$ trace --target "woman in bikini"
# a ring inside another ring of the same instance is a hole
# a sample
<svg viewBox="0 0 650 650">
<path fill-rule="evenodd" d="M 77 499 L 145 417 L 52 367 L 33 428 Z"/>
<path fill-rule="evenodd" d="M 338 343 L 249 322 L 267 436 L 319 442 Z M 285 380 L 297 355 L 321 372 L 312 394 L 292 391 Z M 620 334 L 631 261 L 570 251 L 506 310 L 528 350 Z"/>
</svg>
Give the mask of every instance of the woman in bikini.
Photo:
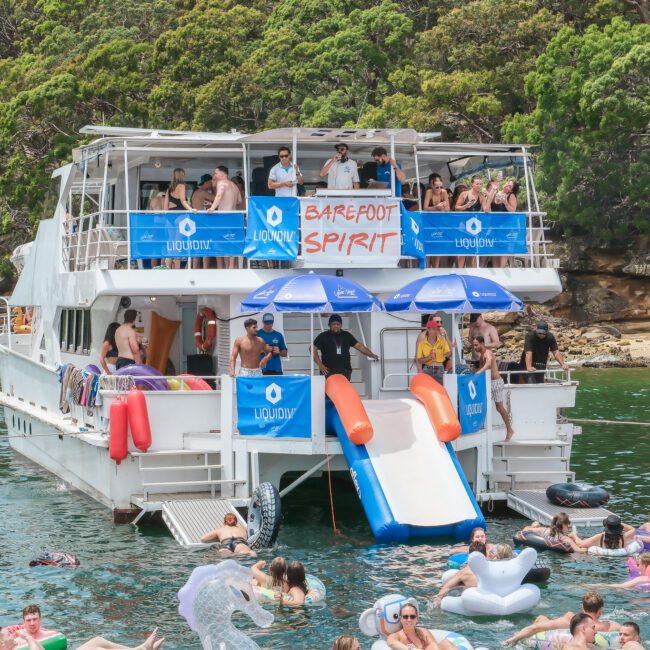
<svg viewBox="0 0 650 650">
<path fill-rule="evenodd" d="M 187 200 L 185 178 L 185 170 L 181 168 L 176 168 L 173 170 L 171 183 L 165 194 L 163 207 L 164 211 L 179 211 L 184 210 L 195 213 L 197 211 L 192 208 Z M 167 258 L 164 263 L 169 267 L 177 269 L 181 268 L 181 260 L 178 258 L 173 259 Z"/>
<path fill-rule="evenodd" d="M 423 211 L 444 212 L 450 212 L 450 205 L 449 196 L 446 190 L 444 189 L 442 180 L 440 176 L 432 174 L 429 178 L 430 185 L 425 194 L 423 205 Z M 447 258 L 443 258 L 438 256 L 427 256 L 427 264 L 429 268 L 439 268 L 442 260 L 447 261 Z"/>
<path fill-rule="evenodd" d="M 99 360 L 101 365 L 105 372 L 109 375 L 114 373 L 116 369 L 117 358 L 119 356 L 115 339 L 115 332 L 120 327 L 120 323 L 116 322 L 112 322 L 107 328 L 100 352 Z"/>
<path fill-rule="evenodd" d="M 561 541 L 569 545 L 574 552 L 582 553 L 586 553 L 586 549 L 579 546 L 581 540 L 575 531 L 570 532 L 571 524 L 569 517 L 566 513 L 562 512 L 554 516 L 549 527 L 543 526 L 537 522 L 523 528 L 523 532 L 532 532 L 538 535 Z"/>
<path fill-rule="evenodd" d="M 289 593 L 289 584 L 286 578 L 287 566 L 285 558 L 278 556 L 271 561 L 268 574 L 262 571 L 266 564 L 265 560 L 261 560 L 252 566 L 251 570 L 253 574 L 255 581 L 259 587 L 269 589 L 279 590 L 286 593 Z"/>
<path fill-rule="evenodd" d="M 423 650 L 454 650 L 456 647 L 449 641 L 445 640 L 440 642 L 436 642 L 432 634 L 428 629 L 417 626 L 419 618 L 419 612 L 417 602 L 414 598 L 409 598 L 402 605 L 400 609 L 400 621 L 403 628 L 399 631 L 388 636 L 387 641 L 388 646 L 393 650 L 409 650 L 415 648 Z"/>
</svg>

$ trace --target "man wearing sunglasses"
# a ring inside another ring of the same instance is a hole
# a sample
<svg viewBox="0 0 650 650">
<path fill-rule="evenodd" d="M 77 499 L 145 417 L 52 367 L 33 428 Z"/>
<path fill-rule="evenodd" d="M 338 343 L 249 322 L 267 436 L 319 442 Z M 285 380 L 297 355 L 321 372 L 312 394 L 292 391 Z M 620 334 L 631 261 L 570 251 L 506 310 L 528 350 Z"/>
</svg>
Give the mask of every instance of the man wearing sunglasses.
<svg viewBox="0 0 650 650">
<path fill-rule="evenodd" d="M 342 190 L 357 189 L 360 187 L 360 181 L 357 164 L 356 162 L 348 158 L 348 154 L 349 150 L 347 145 L 343 143 L 335 145 L 336 154 L 326 162 L 319 173 L 320 177 L 327 177 L 328 181 L 328 189 L 344 189 Z"/>
<path fill-rule="evenodd" d="M 373 148 L 371 155 L 376 165 L 376 180 L 386 184 L 386 187 L 392 187 L 391 181 L 392 175 L 392 170 L 394 170 L 395 178 L 395 196 L 401 198 L 402 194 L 402 183 L 406 181 L 406 174 L 401 170 L 401 165 L 392 158 L 390 158 L 386 149 L 382 146 Z"/>
<path fill-rule="evenodd" d="M 282 197 L 293 197 L 297 196 L 297 186 L 303 184 L 304 179 L 298 167 L 297 163 L 292 164 L 291 157 L 291 152 L 288 147 L 284 146 L 278 149 L 279 162 L 270 169 L 268 180 L 268 188 L 275 191 L 275 196 Z"/>
</svg>

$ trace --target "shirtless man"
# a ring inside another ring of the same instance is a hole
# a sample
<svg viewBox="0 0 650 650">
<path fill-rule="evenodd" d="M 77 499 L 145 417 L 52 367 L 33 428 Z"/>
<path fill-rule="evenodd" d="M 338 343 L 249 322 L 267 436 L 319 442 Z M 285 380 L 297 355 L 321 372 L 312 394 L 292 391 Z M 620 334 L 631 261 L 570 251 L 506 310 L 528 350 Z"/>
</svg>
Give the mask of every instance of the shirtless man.
<svg viewBox="0 0 650 650">
<path fill-rule="evenodd" d="M 483 336 L 485 343 L 485 347 L 489 350 L 494 350 L 500 347 L 501 345 L 497 329 L 492 325 L 485 321 L 482 314 L 470 314 L 469 337 L 469 342 L 471 350 L 471 359 L 475 367 L 477 367 L 479 359 L 473 348 L 472 343 L 473 339 L 477 336 Z"/>
<path fill-rule="evenodd" d="M 572 617 L 569 626 L 572 637 L 563 647 L 563 650 L 588 650 L 594 647 L 596 628 L 594 621 L 588 614 L 583 613 L 579 613 Z"/>
<path fill-rule="evenodd" d="M 505 645 L 514 645 L 523 639 L 534 635 L 540 632 L 561 629 L 569 628 L 571 620 L 574 616 L 574 612 L 569 611 L 562 616 L 556 619 L 550 619 L 543 615 L 538 616 L 533 623 L 511 637 L 504 642 Z M 596 631 L 600 632 L 615 631 L 619 630 L 621 626 L 615 622 L 604 620 L 600 620 L 604 607 L 604 602 L 602 597 L 597 591 L 589 591 L 583 596 L 581 612 L 591 618 L 594 622 Z"/>
<path fill-rule="evenodd" d="M 492 351 L 488 350 L 485 344 L 485 340 L 483 336 L 479 335 L 472 340 L 472 347 L 478 358 L 479 366 L 478 373 L 490 371 L 490 378 L 491 396 L 495 403 L 495 406 L 502 418 L 506 427 L 506 434 L 505 441 L 509 441 L 514 434 L 508 414 L 503 403 L 503 397 L 504 383 L 499 373 L 496 360 Z"/>
<path fill-rule="evenodd" d="M 230 359 L 230 377 L 236 377 L 235 371 L 237 356 L 240 356 L 241 365 L 239 372 L 239 376 L 245 376 L 250 377 L 255 376 L 262 376 L 262 370 L 272 356 L 272 348 L 264 342 L 262 338 L 257 335 L 258 329 L 257 319 L 249 318 L 243 323 L 246 330 L 246 335 L 237 338 L 234 343 Z M 263 352 L 267 355 L 262 356 Z"/>
<path fill-rule="evenodd" d="M 241 203 L 242 199 L 239 188 L 229 179 L 229 169 L 225 166 L 221 165 L 216 167 L 213 176 L 213 182 L 216 194 L 212 203 L 206 211 L 210 213 L 217 211 L 227 212 L 236 210 Z M 217 268 L 227 268 L 232 269 L 236 268 L 235 264 L 236 258 L 232 257 L 219 258 L 216 258 L 217 264 Z"/>
<path fill-rule="evenodd" d="M 635 622 L 629 621 L 622 624 L 619 629 L 621 649 L 624 650 L 644 650 L 640 637 L 640 628 Z"/>
<path fill-rule="evenodd" d="M 142 363 L 141 346 L 142 340 L 135 330 L 135 323 L 137 316 L 137 311 L 133 309 L 127 309 L 124 315 L 124 324 L 119 327 L 115 332 L 115 340 L 118 352 L 118 356 L 116 364 L 116 370 L 130 365 Z"/>
<path fill-rule="evenodd" d="M 203 174 L 200 178 L 196 190 L 192 193 L 191 202 L 191 207 L 199 212 L 203 212 L 212 205 L 215 197 L 213 190 L 212 174 Z M 210 268 L 209 261 L 210 258 L 197 258 L 193 259 L 193 268 L 198 269 L 204 268 L 205 269 Z"/>
<path fill-rule="evenodd" d="M 24 629 L 20 629 L 13 636 L 8 633 L 6 629 L 0 628 L 0 650 L 13 650 L 18 647 L 25 646 L 30 650 L 43 650 L 43 646 L 39 643 Z"/>
<path fill-rule="evenodd" d="M 239 525 L 237 518 L 233 513 L 227 513 L 224 517 L 224 525 L 204 535 L 201 539 L 202 543 L 220 542 L 223 551 L 225 555 L 237 554 L 255 556 L 255 552 L 251 550 L 247 544 L 247 540 L 248 534 L 245 528 Z"/>
<path fill-rule="evenodd" d="M 438 593 L 434 598 L 433 603 L 435 607 L 439 607 L 443 598 L 453 589 L 460 586 L 465 587 L 474 587 L 478 586 L 477 578 L 468 566 L 465 566 L 460 569 L 443 585 Z M 477 552 L 487 556 L 487 551 L 485 543 L 477 541 L 472 541 L 468 548 L 468 553 Z"/>
</svg>

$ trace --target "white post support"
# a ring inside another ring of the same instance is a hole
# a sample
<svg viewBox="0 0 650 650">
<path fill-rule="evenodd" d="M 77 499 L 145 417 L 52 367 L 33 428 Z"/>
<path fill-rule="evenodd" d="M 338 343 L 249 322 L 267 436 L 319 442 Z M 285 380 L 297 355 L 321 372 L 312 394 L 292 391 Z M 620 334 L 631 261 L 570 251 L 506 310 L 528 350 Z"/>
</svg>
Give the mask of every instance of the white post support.
<svg viewBox="0 0 650 650">
<path fill-rule="evenodd" d="M 96 260 L 99 260 L 100 250 L 101 233 L 104 226 L 104 212 L 106 205 L 106 198 L 107 192 L 106 192 L 108 169 L 109 149 L 106 149 L 105 155 L 103 175 L 103 179 L 100 196 L 100 205 L 99 207 L 100 211 L 98 228 L 96 254 Z"/>
<path fill-rule="evenodd" d="M 233 445 L 233 438 L 235 418 L 234 417 L 234 404 L 235 382 L 229 375 L 221 375 L 221 408 L 220 412 L 221 446 L 220 456 L 223 467 L 221 471 L 221 478 L 224 480 L 234 480 Z M 232 497 L 234 492 L 232 483 L 223 483 L 221 487 L 221 496 L 226 497 Z"/>
<path fill-rule="evenodd" d="M 310 331 L 309 348 L 308 346 L 310 357 L 310 378 L 314 376 L 314 362 L 313 347 L 314 343 L 313 342 L 314 338 L 313 333 L 313 313 L 310 313 Z"/>
<path fill-rule="evenodd" d="M 486 417 L 484 443 L 484 462 L 485 472 L 489 472 L 491 469 L 493 450 L 492 446 L 493 408 L 489 379 L 486 374 L 486 383 L 485 387 L 486 391 Z M 484 475 L 484 485 L 486 485 L 487 478 Z"/>
<path fill-rule="evenodd" d="M 417 145 L 414 145 L 413 148 L 415 165 L 416 177 L 416 184 L 418 195 L 418 207 L 419 211 L 422 211 L 422 201 L 423 197 L 421 196 L 420 189 L 420 181 L 418 154 Z"/>
<path fill-rule="evenodd" d="M 4 301 L 6 309 L 7 327 L 7 334 L 8 344 L 7 346 L 10 351 L 12 349 L 11 338 L 11 312 L 8 300 L 6 297 L 0 296 L 0 300 Z"/>
<path fill-rule="evenodd" d="M 130 214 L 129 185 L 128 162 L 127 140 L 124 140 L 124 171 L 125 193 L 126 226 L 127 236 L 127 270 L 131 271 L 131 247 Z"/>
<path fill-rule="evenodd" d="M 525 147 L 522 147 L 524 170 L 524 175 L 526 187 L 526 201 L 528 216 L 527 224 L 528 232 L 529 251 L 531 268 L 534 268 L 535 264 L 533 248 L 532 229 L 532 222 L 530 198 L 530 188 L 528 162 L 527 164 L 528 155 Z"/>
<path fill-rule="evenodd" d="M 251 478 L 250 495 L 256 490 L 260 483 L 259 457 L 259 453 L 257 450 L 253 450 L 250 454 L 251 470 Z"/>
<path fill-rule="evenodd" d="M 326 449 L 325 424 L 325 383 L 326 377 L 319 375 L 310 378 L 311 404 L 311 431 L 312 453 L 325 453 Z"/>
<path fill-rule="evenodd" d="M 83 228 L 83 220 L 85 201 L 86 180 L 88 161 L 84 160 L 83 172 L 82 189 L 81 202 L 79 212 L 79 218 L 77 232 L 77 248 L 75 260 L 75 271 L 79 271 L 79 261 L 81 245 L 81 241 Z"/>
</svg>

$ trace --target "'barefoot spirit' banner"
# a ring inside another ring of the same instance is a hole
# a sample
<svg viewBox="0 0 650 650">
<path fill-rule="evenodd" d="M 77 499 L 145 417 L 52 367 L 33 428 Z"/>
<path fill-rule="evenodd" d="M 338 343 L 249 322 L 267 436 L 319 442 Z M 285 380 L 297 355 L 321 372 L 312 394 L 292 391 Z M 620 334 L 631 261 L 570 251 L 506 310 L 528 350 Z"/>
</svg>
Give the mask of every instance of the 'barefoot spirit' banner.
<svg viewBox="0 0 650 650">
<path fill-rule="evenodd" d="M 311 438 L 311 401 L 310 376 L 267 376 L 265 377 L 236 377 L 237 401 L 237 429 L 241 435 Z"/>
<path fill-rule="evenodd" d="M 400 201 L 396 199 L 370 198 L 317 197 L 301 200 L 302 256 L 306 266 L 331 267 L 351 266 L 396 267 L 400 257 L 401 242 Z"/>
<path fill-rule="evenodd" d="M 420 237 L 426 255 L 432 256 L 451 255 L 465 256 L 478 255 L 506 255 L 526 253 L 526 215 L 522 213 L 418 212 L 421 222 Z"/>
<path fill-rule="evenodd" d="M 150 259 L 239 256 L 243 254 L 244 246 L 244 214 L 227 212 L 197 213 L 174 211 L 165 213 L 150 213 L 130 212 L 129 217 L 129 232 L 132 259 Z"/>
</svg>

